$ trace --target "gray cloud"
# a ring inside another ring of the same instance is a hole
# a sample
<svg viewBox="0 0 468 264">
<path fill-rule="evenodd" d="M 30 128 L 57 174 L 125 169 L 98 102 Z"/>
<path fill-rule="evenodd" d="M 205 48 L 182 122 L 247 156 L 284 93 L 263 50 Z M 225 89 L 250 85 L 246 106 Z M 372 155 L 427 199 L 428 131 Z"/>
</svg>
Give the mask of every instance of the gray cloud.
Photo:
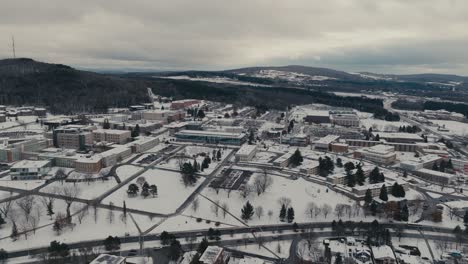
<svg viewBox="0 0 468 264">
<path fill-rule="evenodd" d="M 75 1 L 45 0 L 30 1 L 22 0 L 11 1 L 0 0 L 0 57 L 11 57 L 10 36 L 15 35 L 18 55 L 80 67 L 115 69 L 220 69 L 259 65 L 301 64 L 315 66 L 324 66 L 352 71 L 407 72 L 436 71 L 468 75 L 468 54 L 466 50 L 468 42 L 468 2 L 464 0 L 330 0 L 326 1 L 316 0 L 239 0 L 235 1 L 211 0 L 150 0 L 132 1 L 116 0 L 112 1 L 98 0 Z"/>
</svg>

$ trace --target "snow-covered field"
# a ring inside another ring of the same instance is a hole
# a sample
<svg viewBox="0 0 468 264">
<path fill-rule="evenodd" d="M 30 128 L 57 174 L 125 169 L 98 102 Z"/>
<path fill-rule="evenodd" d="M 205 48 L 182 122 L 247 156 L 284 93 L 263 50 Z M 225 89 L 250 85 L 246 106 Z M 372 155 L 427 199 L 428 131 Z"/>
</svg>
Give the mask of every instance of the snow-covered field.
<svg viewBox="0 0 468 264">
<path fill-rule="evenodd" d="M 149 197 L 145 198 L 139 195 L 135 197 L 128 197 L 127 191 L 128 189 L 128 185 L 124 186 L 113 193 L 102 202 L 107 203 L 113 202 L 116 205 L 121 206 L 125 200 L 126 207 L 150 212 L 166 214 L 173 213 L 188 197 L 204 179 L 199 179 L 195 185 L 185 187 L 182 181 L 182 177 L 180 173 L 156 169 L 152 169 L 147 171 L 140 176 L 145 178 L 149 185 L 155 184 L 158 189 L 158 196 L 154 198 L 150 195 Z M 135 183 L 138 178 L 131 182 Z"/>
<path fill-rule="evenodd" d="M 44 184 L 45 181 L 43 180 L 11 180 L 5 179 L 6 177 L 0 180 L 0 186 L 7 187 L 15 188 L 20 189 L 27 190 L 31 190 L 35 188 L 40 186 L 40 185 Z"/>
<path fill-rule="evenodd" d="M 117 168 L 116 171 L 117 176 L 119 177 L 121 181 L 123 181 L 129 178 L 139 171 L 142 170 L 143 170 L 143 168 L 131 165 L 124 165 Z"/>
<path fill-rule="evenodd" d="M 213 188 L 207 188 L 201 193 L 214 201 L 218 201 L 221 205 L 225 203 L 232 214 L 240 219 L 241 213 L 241 209 L 248 200 L 254 207 L 262 206 L 263 210 L 263 214 L 260 219 L 255 215 L 248 221 L 248 225 L 281 223 L 278 218 L 281 205 L 279 201 L 283 196 L 291 200 L 290 204 L 294 209 L 296 222 L 311 220 L 306 211 L 309 202 L 314 202 L 318 207 L 328 203 L 333 210 L 336 204 L 340 203 L 353 205 L 353 202 L 343 195 L 328 191 L 326 187 L 309 182 L 300 178 L 297 180 L 291 180 L 281 177 L 272 177 L 273 181 L 272 186 L 264 193 L 259 196 L 254 192 L 250 193 L 247 198 L 244 199 L 239 191 L 233 191 L 229 193 L 225 190 L 219 190 L 219 195 Z M 224 216 L 223 210 L 219 209 L 217 217 L 212 203 L 202 197 L 198 197 L 199 205 L 198 210 L 194 211 L 190 205 L 183 214 L 212 219 L 218 221 L 238 225 L 241 223 L 233 217 L 229 215 Z M 326 220 L 323 215 L 320 215 L 312 221 Z M 334 217 L 331 211 L 327 218 L 328 220 Z M 271 210 L 271 217 L 267 214 Z"/>
<path fill-rule="evenodd" d="M 455 121 L 447 120 L 429 120 L 433 123 L 441 127 L 445 125 L 445 128 L 449 129 L 449 132 L 442 132 L 442 131 L 439 133 L 448 134 L 453 134 L 455 135 L 464 136 L 468 135 L 468 123 L 464 123 Z"/>
<path fill-rule="evenodd" d="M 75 183 L 71 182 L 63 182 L 57 181 L 50 184 L 40 190 L 41 192 L 52 193 L 60 193 L 60 190 L 67 186 L 76 186 L 80 190 L 79 193 L 78 198 L 88 199 L 90 200 L 96 198 L 117 185 L 116 180 L 112 177 L 105 181 L 100 180 L 93 182 L 79 182 Z"/>
<path fill-rule="evenodd" d="M 172 76 L 162 77 L 158 76 L 157 78 L 161 78 L 179 80 L 183 80 L 200 81 L 218 83 L 223 83 L 237 85 L 247 85 L 251 86 L 268 87 L 272 87 L 269 85 L 267 85 L 249 82 L 239 81 L 239 80 L 223 77 L 215 77 L 211 78 L 203 77 L 192 77 L 185 75 L 181 75 L 179 76 Z"/>
<path fill-rule="evenodd" d="M 232 247 L 228 247 L 240 251 L 256 254 L 272 258 L 276 258 L 278 256 L 282 258 L 289 258 L 289 251 L 292 241 L 288 240 L 279 240 L 281 241 L 264 242 L 262 247 L 257 244 L 249 244 L 247 245 L 243 244 L 238 246 Z M 277 256 L 273 255 L 276 254 Z"/>
<path fill-rule="evenodd" d="M 398 130 L 400 126 L 409 126 L 410 124 L 406 122 L 400 121 L 395 122 L 391 122 L 383 120 L 371 118 L 366 118 L 368 119 L 361 119 L 360 121 L 363 126 L 368 130 L 371 126 L 373 130 L 384 131 L 389 131 L 393 132 Z"/>
</svg>

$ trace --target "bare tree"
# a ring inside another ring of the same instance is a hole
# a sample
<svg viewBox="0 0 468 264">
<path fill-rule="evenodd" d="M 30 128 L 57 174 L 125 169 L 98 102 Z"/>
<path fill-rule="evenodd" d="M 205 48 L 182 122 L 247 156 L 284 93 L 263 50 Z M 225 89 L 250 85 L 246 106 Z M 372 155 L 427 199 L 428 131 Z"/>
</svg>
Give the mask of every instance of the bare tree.
<svg viewBox="0 0 468 264">
<path fill-rule="evenodd" d="M 306 213 L 308 214 L 311 219 L 313 219 L 314 215 L 314 211 L 315 211 L 317 207 L 315 203 L 313 202 L 309 202 L 307 205 Z"/>
<path fill-rule="evenodd" d="M 342 217 L 345 210 L 345 206 L 347 205 L 341 204 L 336 204 L 335 209 L 335 215 L 339 218 L 341 218 Z"/>
<path fill-rule="evenodd" d="M 220 200 L 215 200 L 217 201 L 213 201 L 215 202 L 211 204 L 211 211 L 216 215 L 214 216 L 218 217 L 219 209 L 219 205 L 218 207 L 219 201 Z"/>
<path fill-rule="evenodd" d="M 34 211 L 30 218 L 30 226 L 31 228 L 34 233 L 35 234 L 37 227 L 40 221 L 41 213 L 40 209 L 37 207 L 35 207 Z"/>
<path fill-rule="evenodd" d="M 273 181 L 271 177 L 268 174 L 266 169 L 264 169 L 262 174 L 257 175 L 254 181 L 254 183 L 253 185 L 257 193 L 257 195 L 261 195 L 263 193 L 271 186 Z"/>
<path fill-rule="evenodd" d="M 79 207 L 74 210 L 78 211 L 77 215 L 76 215 L 80 225 L 81 224 L 82 224 L 83 219 L 88 215 L 88 205 L 86 205 L 85 208 L 80 209 Z"/>
<path fill-rule="evenodd" d="M 3 214 L 4 218 L 7 218 L 10 211 L 12 207 L 13 201 L 14 200 L 10 199 L 0 204 L 0 213 Z"/>
<path fill-rule="evenodd" d="M 65 201 L 67 207 L 66 208 L 67 219 L 70 221 L 71 221 L 71 214 L 70 210 L 71 206 L 76 199 L 79 195 L 81 193 L 81 189 L 76 185 L 65 185 L 61 190 L 61 194 L 66 197 L 64 197 L 64 201 Z"/>
<path fill-rule="evenodd" d="M 264 213 L 263 207 L 261 206 L 257 206 L 255 209 L 255 213 L 259 220 L 263 215 Z"/>
<path fill-rule="evenodd" d="M 35 204 L 34 197 L 30 195 L 28 195 L 16 201 L 16 203 L 21 210 L 23 211 L 25 218 L 26 222 L 29 222 L 30 216 L 33 208 Z"/>
<path fill-rule="evenodd" d="M 221 206 L 221 207 L 223 211 L 223 218 L 225 218 L 227 213 L 229 210 L 229 205 L 227 203 L 223 203 Z"/>
<path fill-rule="evenodd" d="M 330 205 L 326 204 L 325 203 L 322 207 L 322 213 L 323 213 L 325 218 L 327 218 L 328 214 L 331 212 L 332 208 Z"/>
<path fill-rule="evenodd" d="M 193 200 L 192 205 L 192 210 L 193 212 L 197 212 L 197 211 L 199 207 L 199 201 L 197 198 Z"/>
<path fill-rule="evenodd" d="M 272 210 L 268 210 L 267 214 L 268 214 L 269 219 L 271 219 L 274 213 Z"/>
<path fill-rule="evenodd" d="M 322 208 L 317 206 L 314 211 L 314 216 L 316 219 L 318 215 L 322 212 Z"/>
<path fill-rule="evenodd" d="M 280 206 L 284 205 L 287 208 L 289 208 L 291 204 L 291 199 L 287 197 L 280 197 L 278 200 L 278 202 Z"/>
<path fill-rule="evenodd" d="M 252 190 L 253 189 L 251 185 L 247 184 L 246 184 L 242 187 L 244 188 L 241 188 L 240 192 L 241 196 L 245 199 L 249 196 Z"/>
<path fill-rule="evenodd" d="M 87 174 L 84 174 L 84 178 L 88 185 L 90 184 L 92 177 L 93 179 L 93 174 L 89 173 L 85 173 Z"/>
<path fill-rule="evenodd" d="M 110 202 L 109 204 L 108 217 L 109 223 L 112 224 L 114 220 L 114 207 L 113 202 Z"/>
</svg>

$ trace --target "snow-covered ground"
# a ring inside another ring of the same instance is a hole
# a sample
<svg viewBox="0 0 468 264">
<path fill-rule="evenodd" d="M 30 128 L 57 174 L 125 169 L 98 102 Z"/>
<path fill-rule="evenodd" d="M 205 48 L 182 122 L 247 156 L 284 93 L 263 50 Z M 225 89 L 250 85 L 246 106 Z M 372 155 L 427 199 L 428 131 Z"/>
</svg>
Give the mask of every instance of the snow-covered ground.
<svg viewBox="0 0 468 264">
<path fill-rule="evenodd" d="M 78 183 L 70 182 L 63 182 L 57 181 L 50 184 L 40 190 L 41 192 L 52 193 L 60 193 L 60 190 L 67 186 L 76 186 L 80 190 L 79 193 L 78 198 L 88 199 L 90 200 L 96 198 L 117 185 L 117 183 L 113 177 L 112 177 L 105 181 L 100 180 L 93 182 L 76 182 Z"/>
<path fill-rule="evenodd" d="M 211 78 L 203 77 L 192 77 L 185 75 L 182 75 L 178 76 L 169 76 L 165 77 L 157 76 L 157 78 L 161 78 L 179 80 L 203 81 L 206 82 L 221 83 L 237 85 L 247 85 L 252 86 L 267 87 L 271 87 L 271 85 L 267 85 L 256 83 L 240 81 L 239 80 L 223 77 L 215 77 Z"/>
<path fill-rule="evenodd" d="M 116 205 L 122 206 L 124 200 L 128 208 L 131 208 L 145 211 L 165 214 L 172 213 L 179 207 L 204 179 L 200 179 L 192 186 L 185 187 L 182 181 L 182 177 L 180 173 L 157 169 L 152 169 L 147 171 L 131 182 L 134 184 L 139 177 L 144 177 L 149 185 L 155 184 L 158 189 L 158 196 L 153 198 L 150 194 L 146 199 L 139 195 L 135 197 L 129 197 L 127 193 L 128 185 L 124 186 L 113 193 L 102 202 L 107 203 L 113 202 Z"/>
<path fill-rule="evenodd" d="M 386 131 L 397 132 L 400 126 L 409 126 L 410 124 L 406 122 L 401 121 L 391 122 L 383 120 L 371 118 L 366 118 L 368 119 L 361 119 L 360 121 L 363 126 L 368 130 L 371 126 L 373 130 L 382 131 Z"/>
<path fill-rule="evenodd" d="M 289 258 L 289 251 L 292 241 L 288 240 L 279 240 L 281 241 L 266 242 L 265 241 L 261 247 L 257 244 L 246 244 L 248 245 L 243 244 L 238 246 L 230 247 L 231 248 L 240 251 L 256 254 L 272 258 L 276 258 L 278 256 L 282 258 Z M 273 255 L 276 254 L 277 256 Z"/>
<path fill-rule="evenodd" d="M 27 190 L 31 190 L 42 185 L 46 181 L 42 180 L 11 180 L 7 179 L 10 177 L 5 177 L 1 179 L 0 180 L 0 186 L 20 189 Z"/>
<path fill-rule="evenodd" d="M 461 136 L 465 136 L 468 135 L 468 123 L 464 123 L 456 121 L 448 120 L 428 120 L 435 124 L 441 127 L 445 125 L 445 128 L 449 129 L 449 132 L 446 132 L 440 131 L 440 133 L 445 134 L 452 134 Z"/>
<path fill-rule="evenodd" d="M 117 176 L 119 177 L 121 181 L 123 181 L 129 178 L 139 171 L 142 170 L 143 170 L 143 168 L 131 165 L 124 165 L 117 168 L 116 171 Z"/>
</svg>

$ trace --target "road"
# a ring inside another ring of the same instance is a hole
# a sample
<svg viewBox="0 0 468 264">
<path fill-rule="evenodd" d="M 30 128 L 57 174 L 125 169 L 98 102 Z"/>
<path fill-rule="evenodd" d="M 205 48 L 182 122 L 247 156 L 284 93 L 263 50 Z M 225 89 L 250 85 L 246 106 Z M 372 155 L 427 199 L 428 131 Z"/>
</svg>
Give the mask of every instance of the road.
<svg viewBox="0 0 468 264">
<path fill-rule="evenodd" d="M 391 233 L 395 236 L 399 228 L 404 228 L 407 230 L 415 230 L 419 232 L 411 233 L 403 233 L 402 237 L 422 238 L 419 230 L 433 233 L 429 234 L 425 234 L 425 238 L 429 240 L 456 241 L 451 229 L 434 226 L 424 226 L 400 223 L 383 223 L 382 226 L 389 229 Z M 242 227 L 220 228 L 221 235 L 242 234 L 251 234 L 261 230 L 264 232 L 271 232 L 275 230 L 276 234 L 269 236 L 262 236 L 262 241 L 293 240 L 303 233 L 299 232 L 294 234 L 282 234 L 282 232 L 294 230 L 291 224 L 280 224 L 278 225 L 267 225 L 251 227 Z M 320 228 L 331 228 L 331 222 L 318 222 L 314 223 L 299 223 L 299 230 L 314 230 L 313 232 L 316 237 L 330 237 L 334 235 L 329 231 L 321 231 Z M 8 252 L 9 257 L 13 258 L 31 255 L 36 255 L 42 253 L 47 252 L 47 247 L 35 248 Z M 201 237 L 205 237 L 207 230 L 196 230 L 194 231 L 187 231 L 171 232 L 179 241 L 183 242 L 184 238 Z M 69 244 L 70 249 L 74 249 L 95 247 L 103 245 L 103 240 L 92 240 L 73 243 Z M 231 243 L 243 245 L 245 239 L 236 239 L 211 243 L 226 246 Z M 130 236 L 121 239 L 122 244 L 138 243 L 140 240 L 140 236 Z M 144 241 L 159 241 L 159 234 L 151 234 L 144 237 Z M 253 239 L 247 237 L 247 244 L 259 243 Z M 463 241 L 468 243 L 468 238 Z M 236 243 L 232 241 L 241 241 Z"/>
</svg>

